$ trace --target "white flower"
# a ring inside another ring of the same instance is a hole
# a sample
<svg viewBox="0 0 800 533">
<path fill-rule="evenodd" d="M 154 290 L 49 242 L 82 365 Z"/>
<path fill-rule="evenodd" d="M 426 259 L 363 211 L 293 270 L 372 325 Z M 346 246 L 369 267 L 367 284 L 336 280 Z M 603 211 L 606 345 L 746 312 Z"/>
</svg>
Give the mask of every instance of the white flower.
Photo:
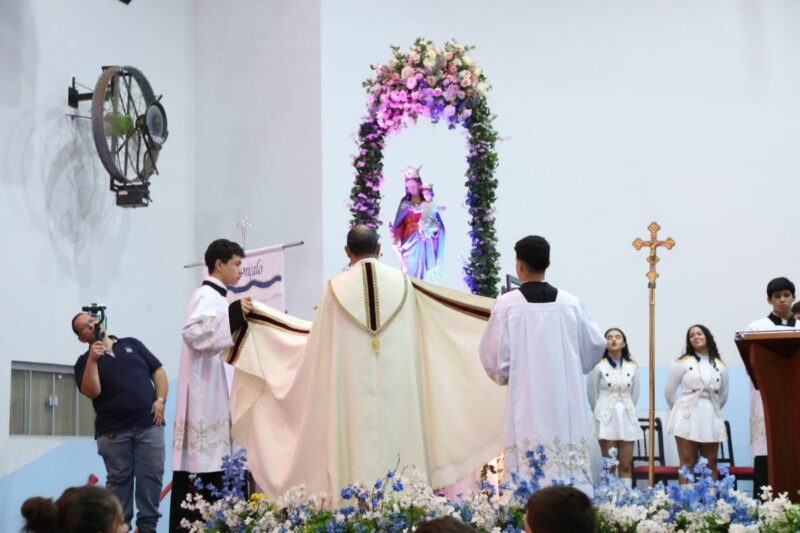
<svg viewBox="0 0 800 533">
<path fill-rule="evenodd" d="M 669 528 L 664 524 L 657 522 L 653 520 L 643 520 L 636 525 L 636 533 L 665 533 L 669 531 Z"/>
<path fill-rule="evenodd" d="M 747 525 L 747 526 L 740 524 L 731 524 L 729 528 L 729 533 L 758 533 L 759 529 L 759 526 L 755 524 Z"/>
<path fill-rule="evenodd" d="M 716 510 L 718 514 L 719 518 L 719 522 L 727 523 L 731 521 L 731 513 L 733 512 L 733 508 L 730 504 L 720 498 L 716 503 Z"/>
</svg>

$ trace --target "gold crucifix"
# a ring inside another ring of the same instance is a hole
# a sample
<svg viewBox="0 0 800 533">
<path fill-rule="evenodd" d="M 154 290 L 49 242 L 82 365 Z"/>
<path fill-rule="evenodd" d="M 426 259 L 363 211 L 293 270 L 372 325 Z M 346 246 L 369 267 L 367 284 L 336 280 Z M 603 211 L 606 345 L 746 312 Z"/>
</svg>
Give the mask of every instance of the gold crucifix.
<svg viewBox="0 0 800 533">
<path fill-rule="evenodd" d="M 650 253 L 647 260 L 650 265 L 649 271 L 647 275 L 649 282 L 648 286 L 654 289 L 656 279 L 658 276 L 656 269 L 656 264 L 659 260 L 655 250 L 662 245 L 669 250 L 674 247 L 675 241 L 670 237 L 663 241 L 658 241 L 657 234 L 661 227 L 654 220 L 647 228 L 650 232 L 650 241 L 645 241 L 637 237 L 632 244 L 637 251 L 644 247 L 650 247 Z"/>
<path fill-rule="evenodd" d="M 655 362 L 655 296 L 656 280 L 659 276 L 656 269 L 659 259 L 657 255 L 657 247 L 664 247 L 668 250 L 674 247 L 675 241 L 670 237 L 662 241 L 658 240 L 657 234 L 661 227 L 654 220 L 647 228 L 650 232 L 650 241 L 645 241 L 637 237 L 632 244 L 637 251 L 647 246 L 650 250 L 647 260 L 650 266 L 647 274 L 649 293 L 649 427 L 648 440 L 649 472 L 648 479 L 650 487 L 654 485 L 654 440 L 655 384 L 654 372 Z"/>
</svg>

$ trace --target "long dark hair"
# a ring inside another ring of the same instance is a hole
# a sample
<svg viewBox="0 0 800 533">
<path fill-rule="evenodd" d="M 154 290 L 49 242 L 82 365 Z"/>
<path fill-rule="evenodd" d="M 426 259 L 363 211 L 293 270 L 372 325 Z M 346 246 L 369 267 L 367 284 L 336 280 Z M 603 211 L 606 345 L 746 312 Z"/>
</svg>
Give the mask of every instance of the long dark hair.
<svg viewBox="0 0 800 533">
<path fill-rule="evenodd" d="M 686 335 L 686 346 L 683 354 L 697 356 L 697 354 L 692 346 L 690 342 L 690 333 L 693 328 L 697 327 L 702 331 L 706 338 L 707 345 L 709 356 L 712 362 L 714 362 L 721 359 L 716 343 L 712 334 L 708 328 L 700 324 L 694 324 L 688 328 Z"/>
<path fill-rule="evenodd" d="M 623 340 L 625 344 L 621 351 L 621 356 L 623 360 L 627 361 L 632 362 L 630 351 L 628 346 L 628 342 L 625 333 L 621 329 L 616 327 L 612 327 L 607 330 L 604 334 L 604 338 L 612 331 L 618 331 L 622 336 Z M 603 357 L 609 357 L 608 349 L 606 344 L 606 348 L 604 352 Z"/>
</svg>

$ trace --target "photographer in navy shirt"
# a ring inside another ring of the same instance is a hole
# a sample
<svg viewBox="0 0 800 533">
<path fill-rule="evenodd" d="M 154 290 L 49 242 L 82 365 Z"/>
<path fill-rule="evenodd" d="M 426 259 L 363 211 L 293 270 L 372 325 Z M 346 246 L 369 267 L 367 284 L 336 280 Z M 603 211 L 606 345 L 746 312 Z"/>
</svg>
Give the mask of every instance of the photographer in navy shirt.
<svg viewBox="0 0 800 533">
<path fill-rule="evenodd" d="M 107 336 L 101 327 L 96 335 L 96 319 L 87 313 L 79 313 L 72 319 L 72 328 L 80 341 L 89 344 L 87 352 L 80 356 L 74 366 L 76 383 L 80 392 L 91 399 L 96 413 L 95 436 L 99 455 L 103 458 L 107 472 L 107 486 L 120 500 L 128 526 L 133 518 L 133 499 L 138 510 L 136 524 L 141 533 L 155 532 L 160 515 L 158 511 L 165 457 L 164 432 L 164 414 L 168 380 L 159 360 L 137 339 Z"/>
</svg>

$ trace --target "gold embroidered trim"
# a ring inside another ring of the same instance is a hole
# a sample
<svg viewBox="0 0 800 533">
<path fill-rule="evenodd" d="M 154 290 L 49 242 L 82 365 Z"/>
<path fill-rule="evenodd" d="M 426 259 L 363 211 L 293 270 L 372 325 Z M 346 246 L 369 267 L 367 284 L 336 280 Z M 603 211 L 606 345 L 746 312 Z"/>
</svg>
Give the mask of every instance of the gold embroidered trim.
<svg viewBox="0 0 800 533">
<path fill-rule="evenodd" d="M 407 276 L 403 275 L 404 286 L 402 296 L 399 305 L 386 321 L 382 323 L 378 322 L 378 328 L 374 332 L 369 326 L 369 324 L 362 322 L 348 311 L 343 305 L 334 291 L 331 279 L 328 283 L 328 287 L 336 305 L 345 315 L 351 322 L 364 331 L 374 337 L 380 333 L 398 316 L 404 305 L 407 298 L 409 282 Z M 376 308 L 379 304 L 377 297 L 377 285 L 376 288 Z M 374 278 L 378 277 L 374 271 Z M 365 280 L 365 276 L 362 269 L 362 274 Z M 366 284 L 363 291 L 366 293 Z M 367 320 L 369 320 L 369 314 L 367 314 Z"/>
</svg>

